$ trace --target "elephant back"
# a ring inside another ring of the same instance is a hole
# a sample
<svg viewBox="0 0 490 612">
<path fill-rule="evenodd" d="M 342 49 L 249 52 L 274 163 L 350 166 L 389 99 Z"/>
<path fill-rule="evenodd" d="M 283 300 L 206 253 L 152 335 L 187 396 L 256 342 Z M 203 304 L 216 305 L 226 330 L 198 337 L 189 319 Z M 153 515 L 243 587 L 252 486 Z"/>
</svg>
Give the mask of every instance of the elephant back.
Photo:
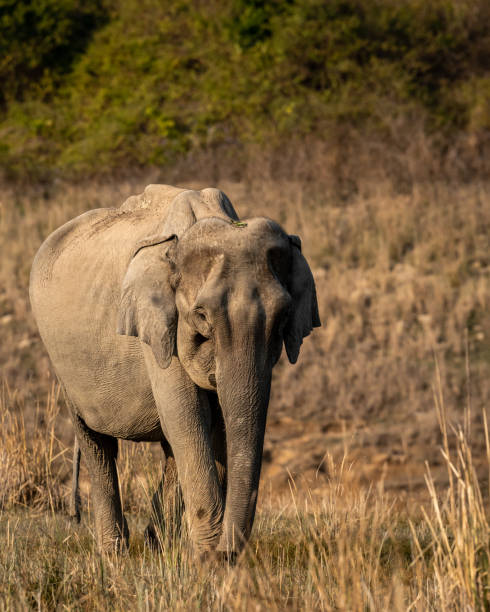
<svg viewBox="0 0 490 612">
<path fill-rule="evenodd" d="M 119 208 L 120 211 L 128 212 L 140 209 L 146 209 L 151 208 L 166 209 L 178 194 L 186 190 L 181 188 L 169 185 L 157 184 L 149 184 L 141 194 L 130 196 Z"/>
</svg>

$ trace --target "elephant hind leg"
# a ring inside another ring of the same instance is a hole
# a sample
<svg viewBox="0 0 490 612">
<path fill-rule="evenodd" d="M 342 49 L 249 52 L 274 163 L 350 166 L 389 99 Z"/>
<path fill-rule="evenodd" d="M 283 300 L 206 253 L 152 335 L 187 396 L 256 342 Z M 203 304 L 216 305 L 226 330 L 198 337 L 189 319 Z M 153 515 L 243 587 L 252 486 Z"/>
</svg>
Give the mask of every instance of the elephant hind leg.
<svg viewBox="0 0 490 612">
<path fill-rule="evenodd" d="M 80 445 L 77 437 L 75 434 L 74 443 L 73 460 L 72 483 L 72 487 L 70 499 L 69 515 L 76 523 L 80 523 L 81 519 L 81 502 L 79 490 L 79 477 L 81 454 Z"/>
<path fill-rule="evenodd" d="M 153 496 L 152 503 L 152 516 L 150 522 L 145 531 L 145 538 L 149 545 L 154 548 L 160 548 L 163 544 L 168 545 L 174 545 L 179 538 L 181 533 L 182 517 L 184 509 L 184 503 L 181 489 L 178 478 L 176 463 L 171 450 L 167 444 L 162 444 L 166 457 L 166 461 L 163 475 L 158 487 Z"/>
<path fill-rule="evenodd" d="M 91 492 L 95 517 L 97 541 L 101 551 L 110 552 L 118 551 L 128 545 L 129 533 L 127 523 L 122 511 L 116 463 L 118 447 L 117 439 L 91 430 L 79 416 L 72 411 L 75 434 L 78 440 L 81 453 L 87 466 L 91 482 Z"/>
</svg>

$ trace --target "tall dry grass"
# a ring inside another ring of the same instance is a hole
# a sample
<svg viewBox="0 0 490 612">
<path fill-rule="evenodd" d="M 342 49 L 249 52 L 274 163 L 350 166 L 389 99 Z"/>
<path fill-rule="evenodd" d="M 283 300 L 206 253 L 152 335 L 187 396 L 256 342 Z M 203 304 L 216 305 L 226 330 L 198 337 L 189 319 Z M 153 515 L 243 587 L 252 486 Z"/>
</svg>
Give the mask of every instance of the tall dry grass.
<svg viewBox="0 0 490 612">
<path fill-rule="evenodd" d="M 8 452 L 10 464 L 1 481 L 9 494 L 3 495 L 0 516 L 0 609 L 133 610 L 173 609 L 254 610 L 485 610 L 490 606 L 490 541 L 483 490 L 476 474 L 469 438 L 468 418 L 459 426 L 449 420 L 439 386 L 436 390 L 436 413 L 441 429 L 441 455 L 450 479 L 446 487 L 436 485 L 428 465 L 426 475 L 428 498 L 423 504 L 401 505 L 385 492 L 382 480 L 369 488 L 362 484 L 358 465 L 343 461 L 336 463 L 331 455 L 326 456 L 329 476 L 325 476 L 322 496 L 299 494 L 292 479 L 288 496 L 262 498 L 250 543 L 235 567 L 195 562 L 184 531 L 182 539 L 170 544 L 164 539 L 161 553 L 147 548 L 141 535 L 149 514 L 150 496 L 159 473 L 148 446 L 134 444 L 125 448 L 118 465 L 132 536 L 129 552 L 119 556 L 101 556 L 96 549 L 90 505 L 78 527 L 59 511 L 60 487 L 57 470 L 65 469 L 64 447 L 56 438 L 52 423 L 60 408 L 58 392 L 50 393 L 42 407 L 46 418 L 38 424 L 33 443 L 37 452 L 31 452 L 24 444 L 27 435 L 23 421 L 18 419 L 11 393 L 4 392 L 1 399 L 2 445 Z M 490 475 L 489 429 L 483 412 L 482 422 L 487 448 L 487 480 Z M 457 432 L 454 450 L 449 447 L 448 439 L 453 427 Z M 34 491 L 28 500 L 21 491 Z"/>
<path fill-rule="evenodd" d="M 433 177 L 435 171 L 423 146 L 411 147 L 396 163 L 405 169 L 399 176 L 387 166 L 373 167 L 369 173 L 361 173 L 363 160 L 335 155 L 335 150 L 303 151 L 303 158 L 287 167 L 287 157 L 278 171 L 275 159 L 262 158 L 231 183 L 212 168 L 198 169 L 202 178 L 197 182 L 155 172 L 132 180 L 72 185 L 60 183 L 34 188 L 5 187 L 0 196 L 0 372 L 27 406 L 23 416 L 31 426 L 37 402 L 50 388 L 54 379 L 30 312 L 27 297 L 28 274 L 33 257 L 42 240 L 61 223 L 90 208 L 119 205 L 128 195 L 141 191 L 147 183 L 168 181 L 196 188 L 215 183 L 227 192 L 242 216 L 265 214 L 280 221 L 289 232 L 301 235 L 305 254 L 312 264 L 317 284 L 320 312 L 324 325 L 305 340 L 298 365 L 292 367 L 283 358 L 275 369 L 266 442 L 264 475 L 277 488 L 287 488 L 289 473 L 315 487 L 315 475 L 327 448 L 339 460 L 348 446 L 352 458 L 362 458 L 364 482 L 386 473 L 386 488 L 413 493 L 424 488 L 424 458 L 441 463 L 434 449 L 441 437 L 432 407 L 431 381 L 434 374 L 434 352 L 439 360 L 447 410 L 452 417 L 460 418 L 467 395 L 471 395 L 476 414 L 490 400 L 490 184 L 481 178 L 470 183 L 443 181 Z M 67 413 L 62 405 L 56 434 L 67 443 L 73 435 Z M 484 450 L 481 428 L 473 438 L 474 449 Z M 440 465 L 435 467 L 437 477 L 445 473 Z M 467 376 L 466 352 L 472 363 Z"/>
<path fill-rule="evenodd" d="M 27 428 L 24 416 L 24 406 L 17 396 L 16 392 L 12 390 L 4 383 L 1 390 L 0 403 L 0 510 L 12 507 L 27 507 L 55 512 L 64 509 L 64 497 L 61 483 L 67 477 L 64 469 L 67 464 L 64 460 L 68 449 L 57 437 L 55 433 L 56 422 L 60 409 L 59 402 L 60 390 L 58 385 L 53 384 L 43 405 L 38 403 L 32 418 L 34 426 Z"/>
</svg>

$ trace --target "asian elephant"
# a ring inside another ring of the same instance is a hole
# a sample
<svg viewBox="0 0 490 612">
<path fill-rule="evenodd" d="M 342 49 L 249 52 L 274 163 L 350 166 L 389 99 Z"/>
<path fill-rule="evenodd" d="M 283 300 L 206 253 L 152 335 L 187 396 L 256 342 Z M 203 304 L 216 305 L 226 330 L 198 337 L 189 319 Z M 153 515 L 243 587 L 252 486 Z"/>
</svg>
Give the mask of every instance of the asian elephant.
<svg viewBox="0 0 490 612">
<path fill-rule="evenodd" d="M 188 190 L 162 185 L 149 185 L 141 195 L 129 198 L 121 207 L 92 210 L 63 225 L 48 237 L 35 256 L 30 279 L 30 300 L 39 331 L 68 400 L 78 444 L 90 475 L 98 544 L 104 551 L 127 543 L 128 530 L 121 506 L 116 467 L 117 439 L 161 442 L 167 459 L 161 486 L 165 496 L 165 480 L 179 480 L 190 537 L 198 552 L 237 555 L 250 534 L 256 506 L 272 369 L 280 357 L 283 341 L 290 361 L 296 363 L 303 337 L 320 324 L 314 281 L 297 236 L 287 235 L 276 222 L 260 217 L 240 221 L 226 194 L 216 189 Z"/>
</svg>

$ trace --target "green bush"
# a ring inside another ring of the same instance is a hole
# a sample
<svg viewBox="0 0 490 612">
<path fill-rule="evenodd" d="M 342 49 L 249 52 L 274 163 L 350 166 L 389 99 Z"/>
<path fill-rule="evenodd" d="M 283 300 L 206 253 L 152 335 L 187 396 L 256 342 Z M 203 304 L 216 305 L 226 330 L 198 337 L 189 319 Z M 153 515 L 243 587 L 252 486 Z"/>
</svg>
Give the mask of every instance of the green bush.
<svg viewBox="0 0 490 612">
<path fill-rule="evenodd" d="M 0 0 L 0 103 L 4 105 L 13 100 L 23 99 L 28 93 L 43 99 L 53 94 L 56 87 L 60 82 L 60 77 L 70 71 L 74 59 L 83 52 L 94 30 L 106 22 L 106 13 L 98 0 L 38 0 L 34 2 L 27 0 Z"/>
<path fill-rule="evenodd" d="M 428 132 L 476 131 L 489 128 L 488 81 L 490 74 L 490 6 L 486 0 L 277 0 L 210 0 L 204 3 L 182 0 L 166 3 L 149 0 L 64 1 L 44 0 L 36 4 L 0 0 L 0 19 L 2 24 L 0 74 L 3 111 L 0 117 L 0 164 L 18 174 L 33 168 L 74 173 L 98 172 L 121 166 L 169 163 L 193 148 L 229 142 L 274 142 L 313 131 L 320 136 L 343 122 L 383 133 L 399 116 L 423 118 Z"/>
</svg>

